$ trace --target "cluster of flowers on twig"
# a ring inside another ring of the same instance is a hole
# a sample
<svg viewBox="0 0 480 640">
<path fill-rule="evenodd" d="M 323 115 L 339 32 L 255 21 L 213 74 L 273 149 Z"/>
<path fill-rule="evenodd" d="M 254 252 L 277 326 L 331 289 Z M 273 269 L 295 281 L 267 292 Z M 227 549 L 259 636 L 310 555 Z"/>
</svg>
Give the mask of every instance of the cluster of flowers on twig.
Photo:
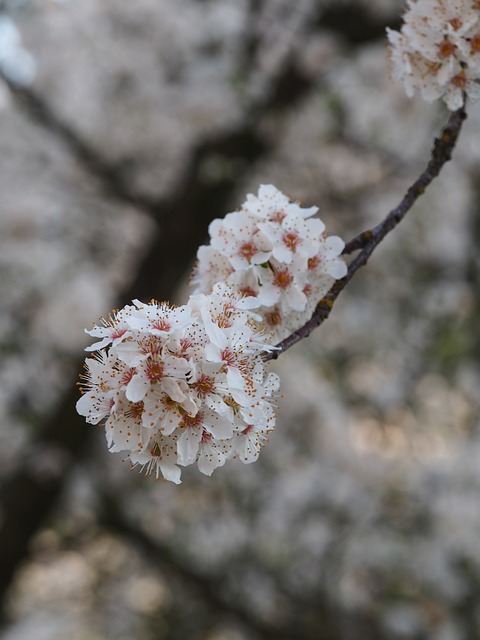
<svg viewBox="0 0 480 640">
<path fill-rule="evenodd" d="M 260 449 L 275 426 L 274 400 L 279 387 L 278 375 L 266 372 L 262 355 L 270 349 L 255 316 L 249 309 L 256 300 L 244 298 L 220 284 L 208 295 L 192 296 L 186 306 L 174 307 L 153 301 L 147 305 L 137 301 L 112 314 L 86 333 L 101 340 L 86 349 L 95 352 L 94 358 L 87 358 L 81 384 L 83 394 L 77 403 L 77 410 L 90 423 L 104 425 L 110 452 L 125 451 L 133 466 L 138 466 L 146 473 L 180 483 L 181 467 L 197 463 L 199 470 L 208 475 L 229 458 L 235 457 L 245 463 L 256 461 Z"/>
<path fill-rule="evenodd" d="M 274 400 L 279 388 L 278 375 L 266 372 L 266 361 L 276 342 L 300 327 L 335 279 L 345 276 L 347 266 L 339 256 L 345 244 L 339 237 L 325 237 L 323 222 L 311 218 L 318 207 L 302 208 L 270 185 L 260 187 L 258 196 L 249 195 L 242 209 L 210 224 L 212 245 L 200 248 L 194 279 L 198 289 L 184 306 L 174 307 L 153 301 L 147 305 L 137 301 L 113 313 L 86 333 L 99 340 L 86 349 L 96 353 L 86 360 L 77 410 L 89 423 L 104 425 L 110 452 L 124 451 L 134 467 L 176 483 L 180 482 L 181 467 L 196 463 L 200 471 L 209 475 L 231 457 L 246 463 L 254 461 L 275 424 Z"/>
<path fill-rule="evenodd" d="M 320 219 L 311 217 L 318 211 L 318 207 L 302 208 L 297 202 L 292 202 L 272 185 L 261 185 L 257 196 L 250 194 L 240 209 L 212 222 L 209 227 L 210 245 L 200 247 L 197 255 L 198 259 L 192 280 L 197 292 L 208 292 L 216 281 L 222 280 L 242 293 L 257 298 L 258 310 L 271 334 L 273 343 L 278 343 L 305 323 L 311 316 L 317 304 L 328 291 L 336 279 L 343 278 L 347 272 L 346 264 L 340 256 L 345 244 L 338 236 L 326 236 L 324 223 Z"/>
<path fill-rule="evenodd" d="M 439 98 L 443 99 L 450 110 L 457 110 L 464 104 L 465 96 L 473 100 L 480 98 L 480 0 L 408 0 L 408 8 L 404 15 L 404 21 L 400 32 L 387 29 L 387 34 L 390 45 L 390 57 L 393 67 L 393 75 L 403 82 L 407 95 L 411 96 L 418 90 L 424 99 L 430 102 Z"/>
</svg>

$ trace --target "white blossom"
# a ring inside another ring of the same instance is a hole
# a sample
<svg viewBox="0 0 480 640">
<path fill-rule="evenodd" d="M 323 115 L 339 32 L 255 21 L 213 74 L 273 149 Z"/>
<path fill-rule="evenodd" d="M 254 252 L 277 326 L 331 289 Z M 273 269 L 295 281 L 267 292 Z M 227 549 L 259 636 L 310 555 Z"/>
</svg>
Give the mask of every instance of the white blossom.
<svg viewBox="0 0 480 640">
<path fill-rule="evenodd" d="M 393 76 L 403 82 L 407 94 L 410 98 L 417 90 L 428 103 L 439 98 L 443 99 L 450 110 L 456 110 L 464 104 L 465 95 L 472 100 L 480 99 L 480 5 L 478 0 L 409 0 L 402 27 L 400 32 L 387 29 Z"/>
<path fill-rule="evenodd" d="M 270 390 L 272 377 L 267 375 L 261 355 L 271 349 L 258 323 L 258 318 L 250 309 L 257 301 L 253 298 L 247 298 L 223 284 L 217 284 L 210 293 L 192 296 L 187 306 L 175 307 L 153 301 L 146 305 L 138 301 L 112 314 L 88 332 L 100 340 L 87 349 L 95 352 L 94 357 L 86 359 L 86 372 L 81 379 L 82 396 L 77 403 L 77 410 L 90 424 L 104 424 L 108 446 L 111 452 L 125 451 L 133 466 L 148 474 L 178 483 L 181 475 L 180 467 L 196 464 L 202 473 L 209 475 L 231 457 L 237 457 L 243 462 L 252 462 L 275 425 L 274 394 Z"/>
<path fill-rule="evenodd" d="M 271 335 L 272 342 L 278 342 L 297 329 L 310 318 L 316 305 L 328 291 L 336 279 L 344 278 L 348 269 L 341 256 L 345 243 L 336 236 L 326 236 L 324 223 L 320 219 L 311 217 L 319 211 L 317 207 L 304 208 L 292 201 L 272 185 L 261 185 L 257 195 L 249 194 L 240 210 L 212 222 L 209 228 L 211 245 L 200 247 L 197 256 L 197 264 L 191 281 L 197 293 L 208 293 L 216 283 L 221 281 L 251 299 L 250 308 L 255 308 Z"/>
</svg>

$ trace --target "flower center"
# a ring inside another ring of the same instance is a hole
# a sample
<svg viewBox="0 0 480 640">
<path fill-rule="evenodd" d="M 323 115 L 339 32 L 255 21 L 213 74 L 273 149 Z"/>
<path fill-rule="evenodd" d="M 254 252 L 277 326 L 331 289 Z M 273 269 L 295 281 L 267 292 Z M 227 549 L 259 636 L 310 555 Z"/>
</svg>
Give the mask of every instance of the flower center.
<svg viewBox="0 0 480 640">
<path fill-rule="evenodd" d="M 471 50 L 474 54 L 480 52 L 480 34 L 478 34 L 471 38 L 470 43 Z"/>
<path fill-rule="evenodd" d="M 140 419 L 144 410 L 144 406 L 142 401 L 134 403 L 129 403 L 129 407 L 126 409 L 125 414 L 126 417 L 136 420 Z"/>
<path fill-rule="evenodd" d="M 148 379 L 152 382 L 157 382 L 161 381 L 164 377 L 164 368 L 162 364 L 156 361 L 149 361 L 146 366 L 146 372 Z"/>
<path fill-rule="evenodd" d="M 281 315 L 279 311 L 270 311 L 272 312 L 267 312 L 265 315 L 265 321 L 267 325 L 272 327 L 277 326 L 281 324 L 282 319 Z"/>
<path fill-rule="evenodd" d="M 247 286 L 240 289 L 239 290 L 239 291 L 243 296 L 248 297 L 257 297 L 258 293 L 251 288 Z"/>
<path fill-rule="evenodd" d="M 201 374 L 196 382 L 192 385 L 199 397 L 203 398 L 209 394 L 211 394 L 215 390 L 214 379 L 204 374 Z"/>
<path fill-rule="evenodd" d="M 157 319 L 152 325 L 153 328 L 157 330 L 164 331 L 170 331 L 171 327 L 170 323 L 166 320 L 166 319 L 162 318 L 161 319 Z"/>
<path fill-rule="evenodd" d="M 151 455 L 156 457 L 160 457 L 161 455 L 161 451 L 160 447 L 158 443 L 155 443 L 151 449 Z"/>
<path fill-rule="evenodd" d="M 439 45 L 438 50 L 438 55 L 443 58 L 446 58 L 454 54 L 454 53 L 456 49 L 456 45 L 450 41 L 449 40 L 445 40 Z"/>
<path fill-rule="evenodd" d="M 456 17 L 454 18 L 452 18 L 449 22 L 450 24 L 453 28 L 456 31 L 461 28 L 462 24 L 463 24 L 460 18 Z"/>
<path fill-rule="evenodd" d="M 211 441 L 212 439 L 212 434 L 209 433 L 209 432 L 204 429 L 202 433 L 201 440 L 202 443 L 206 443 Z"/>
<path fill-rule="evenodd" d="M 283 243 L 293 252 L 297 249 L 296 248 L 300 242 L 300 239 L 297 233 L 293 232 L 287 232 L 283 235 L 282 239 Z"/>
<path fill-rule="evenodd" d="M 179 426 L 187 428 L 194 428 L 199 426 L 203 421 L 203 413 L 199 412 L 194 416 L 190 416 L 186 414 L 183 417 L 182 421 Z"/>
<path fill-rule="evenodd" d="M 111 337 L 113 341 L 123 336 L 127 331 L 127 329 L 118 327 L 112 331 Z"/>
<path fill-rule="evenodd" d="M 463 90 L 466 88 L 467 84 L 467 79 L 464 71 L 461 71 L 461 72 L 452 78 L 452 83 L 454 86 Z"/>
<path fill-rule="evenodd" d="M 180 339 L 180 353 L 184 353 L 185 354 L 188 350 L 194 346 L 194 345 L 193 341 L 189 338 L 185 337 Z"/>
<path fill-rule="evenodd" d="M 318 256 L 314 256 L 314 257 L 308 259 L 308 261 L 307 266 L 308 270 L 314 270 L 318 267 L 320 263 L 320 259 Z"/>
<path fill-rule="evenodd" d="M 247 242 L 243 244 L 242 244 L 238 252 L 240 256 L 246 259 L 250 262 L 252 258 L 257 252 L 258 250 L 255 244 L 251 242 Z"/>
<path fill-rule="evenodd" d="M 282 211 L 275 211 L 267 216 L 269 221 L 275 222 L 281 224 L 282 222 L 285 218 L 286 217 L 286 213 Z"/>
<path fill-rule="evenodd" d="M 121 381 L 122 385 L 127 386 L 133 377 L 135 375 L 136 371 L 133 367 L 132 369 L 128 369 L 123 372 L 121 377 Z"/>
<path fill-rule="evenodd" d="M 236 365 L 236 356 L 234 352 L 229 348 L 225 348 L 221 353 L 221 357 L 223 362 L 225 362 L 228 366 L 232 366 L 232 367 Z"/>
<path fill-rule="evenodd" d="M 274 283 L 278 288 L 285 289 L 291 285 L 292 281 L 292 277 L 288 270 L 278 270 L 275 274 L 274 279 Z"/>
</svg>

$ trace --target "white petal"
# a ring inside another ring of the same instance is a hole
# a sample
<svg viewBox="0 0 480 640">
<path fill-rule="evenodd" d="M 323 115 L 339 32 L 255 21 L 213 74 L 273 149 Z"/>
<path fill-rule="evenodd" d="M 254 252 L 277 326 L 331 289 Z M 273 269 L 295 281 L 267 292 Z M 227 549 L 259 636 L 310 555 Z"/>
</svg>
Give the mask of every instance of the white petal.
<svg viewBox="0 0 480 640">
<path fill-rule="evenodd" d="M 182 466 L 186 466 L 195 462 L 197 455 L 200 441 L 202 434 L 202 428 L 197 428 L 187 427 L 179 438 L 177 443 L 178 461 Z"/>
<path fill-rule="evenodd" d="M 147 379 L 138 374 L 137 374 L 132 377 L 126 388 L 126 396 L 128 400 L 134 403 L 143 400 L 143 399 L 148 391 L 150 385 Z"/>
<path fill-rule="evenodd" d="M 162 461 L 158 463 L 165 479 L 172 482 L 176 484 L 181 484 L 181 469 L 174 464 L 170 462 L 166 463 Z"/>
</svg>

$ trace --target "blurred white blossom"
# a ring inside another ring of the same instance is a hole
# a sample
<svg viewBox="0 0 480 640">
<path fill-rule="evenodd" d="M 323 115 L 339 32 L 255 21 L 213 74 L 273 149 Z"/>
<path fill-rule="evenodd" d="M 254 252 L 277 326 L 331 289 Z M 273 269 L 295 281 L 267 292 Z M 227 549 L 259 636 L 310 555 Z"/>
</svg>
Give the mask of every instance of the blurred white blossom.
<svg viewBox="0 0 480 640">
<path fill-rule="evenodd" d="M 439 98 L 443 99 L 450 110 L 455 110 L 463 106 L 465 93 L 472 101 L 480 98 L 480 6 L 477 0 L 409 0 L 402 27 L 400 32 L 387 29 L 393 71 L 393 75 L 404 83 L 406 93 L 411 97 L 417 90 L 428 103 Z"/>
<path fill-rule="evenodd" d="M 23 86 L 29 85 L 32 82 L 36 72 L 36 63 L 33 57 L 22 45 L 21 36 L 13 20 L 6 15 L 0 14 L 0 69 L 3 75 L 10 81 L 18 85 Z"/>
</svg>

